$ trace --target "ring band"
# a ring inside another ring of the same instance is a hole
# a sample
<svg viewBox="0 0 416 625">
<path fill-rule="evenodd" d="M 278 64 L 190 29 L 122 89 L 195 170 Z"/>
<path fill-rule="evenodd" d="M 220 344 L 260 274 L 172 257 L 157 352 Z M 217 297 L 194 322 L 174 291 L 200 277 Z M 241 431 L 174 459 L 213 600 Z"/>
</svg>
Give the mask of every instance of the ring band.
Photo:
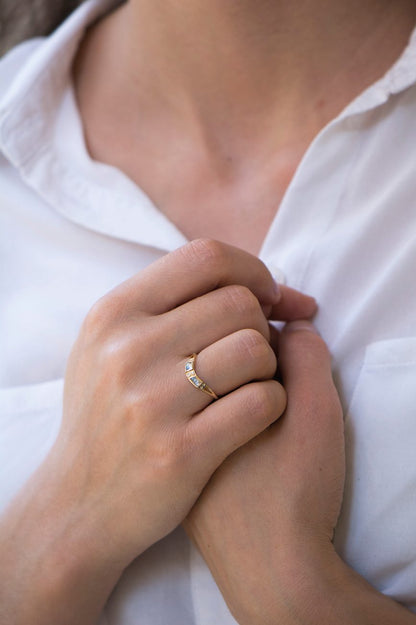
<svg viewBox="0 0 416 625">
<path fill-rule="evenodd" d="M 197 389 L 207 394 L 214 399 L 218 399 L 218 397 L 214 391 L 196 374 L 195 369 L 195 361 L 197 356 L 196 352 L 190 356 L 188 358 L 185 364 L 185 374 L 189 382 Z"/>
</svg>

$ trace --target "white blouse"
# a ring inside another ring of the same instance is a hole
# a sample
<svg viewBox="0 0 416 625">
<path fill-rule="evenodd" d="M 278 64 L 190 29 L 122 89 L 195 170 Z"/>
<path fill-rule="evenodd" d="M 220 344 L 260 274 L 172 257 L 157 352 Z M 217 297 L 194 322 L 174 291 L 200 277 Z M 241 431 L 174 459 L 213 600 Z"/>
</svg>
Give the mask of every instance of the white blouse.
<svg viewBox="0 0 416 625">
<path fill-rule="evenodd" d="M 416 33 L 404 52 L 387 74 L 358 97 L 316 137 L 305 154 L 288 189 L 263 244 L 260 256 L 271 268 L 281 268 L 288 284 L 314 295 L 320 306 L 316 322 L 333 355 L 335 376 L 346 414 L 348 479 L 342 515 L 336 533 L 336 546 L 342 558 L 380 590 L 416 611 L 416 57 Z M 113 287 L 167 252 L 187 242 L 185 237 L 120 170 L 91 160 L 87 152 L 70 81 L 70 65 L 86 26 L 115 3 L 108 0 L 88 0 L 52 36 L 23 43 L 0 61 L 0 511 L 47 454 L 59 429 L 66 360 L 81 323 L 93 302 Z M 180 528 L 139 557 L 124 573 L 102 615 L 102 625 L 214 625 L 235 624 L 203 560 Z"/>
</svg>

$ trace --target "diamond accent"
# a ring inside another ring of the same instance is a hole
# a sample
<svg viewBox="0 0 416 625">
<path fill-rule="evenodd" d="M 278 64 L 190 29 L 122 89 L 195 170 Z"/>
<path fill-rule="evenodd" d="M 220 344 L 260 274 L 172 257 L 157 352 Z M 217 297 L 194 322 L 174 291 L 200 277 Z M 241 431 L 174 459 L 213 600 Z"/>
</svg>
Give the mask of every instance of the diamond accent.
<svg viewBox="0 0 416 625">
<path fill-rule="evenodd" d="M 216 400 L 218 397 L 214 391 L 201 379 L 198 376 L 195 371 L 195 364 L 196 354 L 191 354 L 193 355 L 189 356 L 185 364 L 185 374 L 189 382 L 197 389 L 202 391 L 207 394 L 212 398 Z"/>
</svg>

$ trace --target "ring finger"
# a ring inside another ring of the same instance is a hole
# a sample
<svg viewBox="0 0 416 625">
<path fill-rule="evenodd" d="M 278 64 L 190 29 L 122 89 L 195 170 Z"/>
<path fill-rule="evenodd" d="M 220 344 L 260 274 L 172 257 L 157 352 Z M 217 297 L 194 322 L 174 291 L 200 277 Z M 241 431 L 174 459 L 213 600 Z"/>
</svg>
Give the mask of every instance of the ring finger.
<svg viewBox="0 0 416 625">
<path fill-rule="evenodd" d="M 198 377 L 204 382 L 220 397 L 250 382 L 271 379 L 275 374 L 277 362 L 275 354 L 267 341 L 260 332 L 252 329 L 243 329 L 227 336 L 202 350 L 197 356 L 195 362 L 195 371 Z M 177 366 L 177 374 L 181 379 L 181 385 L 182 392 L 176 394 L 178 404 L 175 408 L 183 413 L 185 404 L 187 415 L 193 415 L 205 408 L 212 400 L 210 396 L 190 383 L 185 374 L 185 358 Z M 186 405 L 183 401 L 186 396 Z"/>
</svg>

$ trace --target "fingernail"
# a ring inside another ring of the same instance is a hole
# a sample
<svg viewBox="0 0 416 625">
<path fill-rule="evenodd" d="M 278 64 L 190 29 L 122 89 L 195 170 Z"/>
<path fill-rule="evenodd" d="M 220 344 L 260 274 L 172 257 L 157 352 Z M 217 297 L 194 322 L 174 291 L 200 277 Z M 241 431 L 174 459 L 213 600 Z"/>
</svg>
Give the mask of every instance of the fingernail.
<svg viewBox="0 0 416 625">
<path fill-rule="evenodd" d="M 284 273 L 281 268 L 277 266 L 273 263 L 267 263 L 267 266 L 269 270 L 275 281 L 279 284 L 286 284 L 286 277 Z"/>
<path fill-rule="evenodd" d="M 280 300 L 282 296 L 281 289 L 279 284 L 274 278 L 273 285 L 273 299 L 274 303 L 278 303 Z"/>
<path fill-rule="evenodd" d="M 283 331 L 290 332 L 303 331 L 307 331 L 312 332 L 316 334 L 320 334 L 316 328 L 313 324 L 306 320 L 298 320 L 286 324 Z"/>
</svg>

